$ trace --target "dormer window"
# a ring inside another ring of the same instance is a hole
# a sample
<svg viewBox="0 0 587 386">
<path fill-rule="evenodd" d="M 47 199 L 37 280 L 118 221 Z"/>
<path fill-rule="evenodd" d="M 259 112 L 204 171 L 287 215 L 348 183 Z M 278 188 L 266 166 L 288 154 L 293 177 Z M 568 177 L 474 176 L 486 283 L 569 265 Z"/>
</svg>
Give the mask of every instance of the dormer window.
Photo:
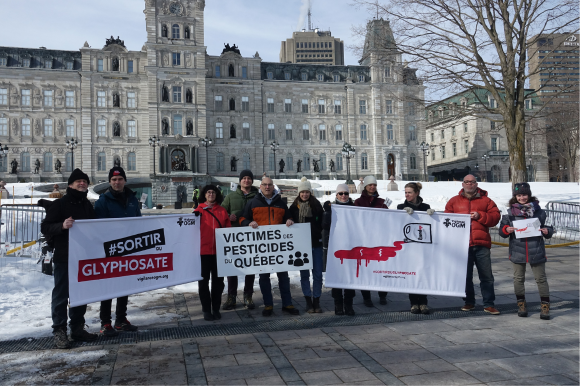
<svg viewBox="0 0 587 386">
<path fill-rule="evenodd" d="M 73 61 L 70 61 L 66 62 L 66 69 L 69 70 L 73 70 Z"/>
<path fill-rule="evenodd" d="M 340 82 L 340 75 L 334 75 L 333 78 L 334 82 Z"/>
<path fill-rule="evenodd" d="M 7 58 L 5 57 L 0 57 L 0 66 L 6 66 L 7 64 Z"/>
<path fill-rule="evenodd" d="M 22 67 L 27 68 L 31 67 L 30 66 L 30 59 L 23 59 L 22 62 Z"/>
<path fill-rule="evenodd" d="M 324 75 L 322 74 L 318 74 L 317 76 L 317 80 L 320 81 L 324 81 Z"/>
<path fill-rule="evenodd" d="M 44 62 L 44 68 L 49 69 L 53 68 L 52 67 L 52 60 L 50 59 L 46 59 Z"/>
<path fill-rule="evenodd" d="M 291 73 L 289 72 L 285 72 L 285 80 L 291 80 Z"/>
<path fill-rule="evenodd" d="M 303 81 L 307 81 L 308 79 L 308 74 L 304 72 L 304 73 L 301 74 L 301 80 Z"/>
<path fill-rule="evenodd" d="M 180 37 L 180 28 L 178 24 L 174 24 L 172 27 L 172 39 L 179 39 Z"/>
<path fill-rule="evenodd" d="M 273 78 L 273 73 L 272 71 L 268 71 L 267 74 L 267 79 L 272 80 Z"/>
<path fill-rule="evenodd" d="M 361 82 L 365 82 L 365 76 L 361 74 L 361 75 L 358 76 L 358 81 Z"/>
</svg>

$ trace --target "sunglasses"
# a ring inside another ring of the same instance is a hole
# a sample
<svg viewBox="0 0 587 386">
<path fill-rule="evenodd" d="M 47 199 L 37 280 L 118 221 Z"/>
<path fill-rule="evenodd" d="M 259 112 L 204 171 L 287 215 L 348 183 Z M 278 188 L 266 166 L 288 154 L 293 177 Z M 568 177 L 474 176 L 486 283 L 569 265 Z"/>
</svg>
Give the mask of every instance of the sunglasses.
<svg viewBox="0 0 587 386">
<path fill-rule="evenodd" d="M 340 192 L 336 194 L 339 195 L 347 195 L 348 197 L 349 193 L 347 192 Z"/>
</svg>

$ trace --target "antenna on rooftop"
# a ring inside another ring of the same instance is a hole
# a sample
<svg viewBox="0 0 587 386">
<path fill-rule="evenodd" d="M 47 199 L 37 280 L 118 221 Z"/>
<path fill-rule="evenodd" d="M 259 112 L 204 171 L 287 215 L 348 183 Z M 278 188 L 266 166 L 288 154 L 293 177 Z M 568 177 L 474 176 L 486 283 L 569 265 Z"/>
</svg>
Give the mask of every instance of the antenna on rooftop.
<svg viewBox="0 0 587 386">
<path fill-rule="evenodd" d="M 308 8 L 308 30 L 312 30 L 311 17 L 311 10 L 312 9 Z"/>
</svg>

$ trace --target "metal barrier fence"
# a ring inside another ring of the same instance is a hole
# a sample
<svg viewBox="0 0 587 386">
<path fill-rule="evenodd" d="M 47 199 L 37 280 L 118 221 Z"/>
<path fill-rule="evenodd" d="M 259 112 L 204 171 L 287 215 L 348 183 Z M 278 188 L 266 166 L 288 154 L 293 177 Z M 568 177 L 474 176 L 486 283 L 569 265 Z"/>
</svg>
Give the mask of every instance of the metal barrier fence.
<svg viewBox="0 0 587 386">
<path fill-rule="evenodd" d="M 45 216 L 45 210 L 41 207 L 35 205 L 23 204 L 3 204 L 0 208 L 0 221 L 1 225 L 0 240 L 2 244 L 14 244 L 23 242 L 26 243 L 35 240 L 39 238 L 41 223 Z"/>
</svg>

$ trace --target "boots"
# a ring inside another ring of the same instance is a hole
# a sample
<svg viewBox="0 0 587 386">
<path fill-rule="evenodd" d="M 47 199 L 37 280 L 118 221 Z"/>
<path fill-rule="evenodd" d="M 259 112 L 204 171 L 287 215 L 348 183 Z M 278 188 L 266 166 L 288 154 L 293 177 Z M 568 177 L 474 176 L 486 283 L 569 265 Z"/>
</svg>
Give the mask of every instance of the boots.
<svg viewBox="0 0 587 386">
<path fill-rule="evenodd" d="M 541 308 L 540 319 L 547 320 L 551 319 L 550 318 L 550 314 L 549 312 L 550 306 L 549 302 L 541 302 Z"/>
<path fill-rule="evenodd" d="M 313 297 L 313 305 L 314 313 L 321 313 L 323 312 L 320 305 L 320 299 L 319 297 L 315 297 L 314 299 Z"/>
<path fill-rule="evenodd" d="M 81 324 L 73 327 L 71 327 L 71 339 L 75 341 L 88 342 L 94 341 L 98 338 L 97 334 L 90 333 L 84 329 L 85 325 Z"/>
<path fill-rule="evenodd" d="M 335 315 L 341 316 L 345 315 L 342 299 L 335 299 Z"/>
<path fill-rule="evenodd" d="M 353 308 L 353 298 L 349 298 L 351 299 L 344 299 L 344 307 L 345 315 L 350 316 L 354 316 L 355 314 L 355 312 Z"/>
<path fill-rule="evenodd" d="M 248 309 L 255 309 L 255 305 L 252 298 L 252 294 L 245 294 L 244 297 L 245 307 Z"/>
<path fill-rule="evenodd" d="M 525 299 L 518 299 L 517 303 L 518 307 L 518 316 L 521 317 L 527 317 L 528 315 L 527 309 L 526 307 L 526 303 Z"/>
<path fill-rule="evenodd" d="M 68 338 L 67 333 L 67 327 L 60 327 L 62 328 L 57 328 L 53 331 L 54 339 L 55 346 L 59 349 L 67 349 L 71 347 L 71 344 Z"/>
<path fill-rule="evenodd" d="M 313 303 L 312 298 L 311 296 L 304 296 L 306 301 L 306 307 L 305 309 L 307 313 L 314 313 L 314 307 Z"/>
<path fill-rule="evenodd" d="M 225 310 L 230 310 L 236 308 L 236 295 L 232 295 L 228 294 L 225 302 L 222 306 L 222 309 Z"/>
</svg>

